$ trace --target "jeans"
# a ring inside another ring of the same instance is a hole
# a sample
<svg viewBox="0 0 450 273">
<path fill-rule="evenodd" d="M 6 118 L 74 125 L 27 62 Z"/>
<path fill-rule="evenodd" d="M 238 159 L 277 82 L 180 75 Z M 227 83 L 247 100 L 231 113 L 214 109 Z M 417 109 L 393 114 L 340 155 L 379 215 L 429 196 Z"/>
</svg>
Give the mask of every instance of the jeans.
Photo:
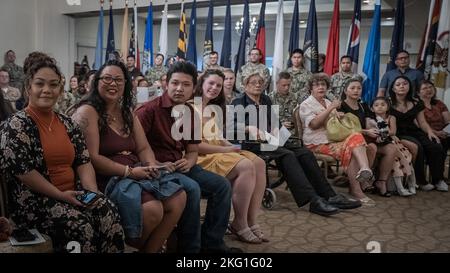
<svg viewBox="0 0 450 273">
<path fill-rule="evenodd" d="M 184 253 L 198 253 L 201 248 L 208 249 L 221 249 L 225 248 L 224 237 L 228 224 L 231 205 L 231 186 L 229 182 L 226 178 L 205 170 L 198 165 L 194 165 L 187 174 L 180 175 L 179 180 L 187 194 L 186 206 L 180 221 L 177 235 L 178 239 L 178 251 Z M 204 222 L 200 229 L 200 195 L 208 200 Z"/>
</svg>

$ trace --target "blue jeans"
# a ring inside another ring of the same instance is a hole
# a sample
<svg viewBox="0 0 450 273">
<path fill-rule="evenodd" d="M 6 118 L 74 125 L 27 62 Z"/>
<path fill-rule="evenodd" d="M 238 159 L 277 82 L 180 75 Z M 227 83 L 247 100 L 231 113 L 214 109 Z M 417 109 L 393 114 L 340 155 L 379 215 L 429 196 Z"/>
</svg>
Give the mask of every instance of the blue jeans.
<svg viewBox="0 0 450 273">
<path fill-rule="evenodd" d="M 198 253 L 200 248 L 209 249 L 223 249 L 225 244 L 223 239 L 227 228 L 231 206 L 231 186 L 229 182 L 226 178 L 205 170 L 198 165 L 194 165 L 189 172 L 178 178 L 187 194 L 187 200 L 185 209 L 179 223 L 177 238 L 178 244 L 178 251 L 185 253 Z M 208 200 L 204 222 L 200 230 L 200 195 Z"/>
</svg>

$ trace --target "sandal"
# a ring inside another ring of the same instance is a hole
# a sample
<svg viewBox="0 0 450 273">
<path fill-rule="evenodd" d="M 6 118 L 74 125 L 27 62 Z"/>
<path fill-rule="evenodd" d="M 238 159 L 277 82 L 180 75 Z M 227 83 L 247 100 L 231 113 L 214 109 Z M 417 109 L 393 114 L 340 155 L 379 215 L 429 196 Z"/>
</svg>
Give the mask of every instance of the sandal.
<svg viewBox="0 0 450 273">
<path fill-rule="evenodd" d="M 360 169 L 355 177 L 357 181 L 361 183 L 362 182 L 370 182 L 371 179 L 373 175 L 373 172 L 369 169 Z"/>
<path fill-rule="evenodd" d="M 387 188 L 386 190 L 383 194 L 380 189 L 376 186 L 377 184 L 377 182 L 380 182 L 385 181 L 386 183 L 386 180 L 378 180 L 374 182 L 375 187 L 373 193 L 376 194 L 377 194 L 382 197 L 391 197 L 392 195 L 388 190 L 387 192 Z"/>
<path fill-rule="evenodd" d="M 269 239 L 265 237 L 263 232 L 261 230 L 260 226 L 257 224 L 254 225 L 250 227 L 250 228 L 253 233 L 263 242 L 269 242 Z"/>
<path fill-rule="evenodd" d="M 363 206 L 367 206 L 371 207 L 376 206 L 376 204 L 374 200 L 368 197 L 364 197 L 364 198 L 359 199 Z"/>
<path fill-rule="evenodd" d="M 234 235 L 236 235 L 238 239 L 239 240 L 246 243 L 255 244 L 261 244 L 262 242 L 262 240 L 254 234 L 250 228 L 248 227 L 245 228 L 239 231 L 235 230 L 230 224 L 228 228 Z"/>
</svg>

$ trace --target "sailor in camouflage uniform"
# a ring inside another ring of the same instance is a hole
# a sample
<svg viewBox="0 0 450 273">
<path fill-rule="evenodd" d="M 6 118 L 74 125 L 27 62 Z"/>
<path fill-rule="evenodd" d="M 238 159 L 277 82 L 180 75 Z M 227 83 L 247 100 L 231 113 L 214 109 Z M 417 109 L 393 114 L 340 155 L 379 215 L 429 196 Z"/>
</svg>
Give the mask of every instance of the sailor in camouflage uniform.
<svg viewBox="0 0 450 273">
<path fill-rule="evenodd" d="M 9 102 L 13 110 L 17 110 L 16 105 L 16 103 L 22 96 L 21 92 L 16 88 L 9 85 L 10 77 L 9 78 L 9 73 L 6 69 L 2 68 L 0 70 L 0 92 L 2 92 L 5 102 Z"/>
<path fill-rule="evenodd" d="M 213 69 L 215 70 L 219 70 L 223 72 L 224 70 L 224 68 L 218 64 L 218 52 L 214 51 L 211 51 L 209 54 L 209 63 L 205 63 L 203 70 L 204 71 Z"/>
<path fill-rule="evenodd" d="M 327 97 L 331 102 L 335 99 L 341 99 L 341 96 L 344 90 L 345 83 L 350 79 L 356 79 L 362 82 L 363 78 L 359 75 L 352 72 L 352 60 L 351 56 L 346 55 L 341 57 L 340 62 L 340 68 L 341 68 L 340 72 L 336 73 L 331 77 L 331 82 L 330 89 L 328 92 Z"/>
<path fill-rule="evenodd" d="M 236 81 L 236 89 L 243 93 L 244 91 L 244 84 L 243 80 L 250 75 L 257 73 L 264 76 L 265 83 L 264 86 L 264 90 L 268 90 L 270 82 L 270 71 L 265 65 L 260 63 L 260 60 L 262 56 L 260 49 L 256 48 L 250 49 L 249 58 L 249 62 L 240 68 L 237 74 Z"/>
<path fill-rule="evenodd" d="M 16 88 L 21 92 L 23 87 L 24 75 L 23 68 L 15 64 L 16 56 L 14 50 L 10 50 L 5 53 L 4 60 L 5 64 L 1 67 L 7 71 L 8 71 L 10 79 L 9 81 L 9 85 Z"/>
<path fill-rule="evenodd" d="M 159 53 L 158 53 L 155 58 L 155 65 L 148 70 L 147 71 L 145 75 L 145 77 L 153 86 L 154 82 L 155 82 L 160 80 L 161 76 L 167 73 L 168 69 L 163 65 L 164 59 L 164 55 Z"/>
<path fill-rule="evenodd" d="M 280 121 L 291 133 L 293 135 L 295 134 L 294 125 L 294 121 L 293 112 L 298 103 L 297 97 L 295 93 L 290 92 L 291 79 L 291 75 L 287 72 L 280 72 L 278 78 L 276 85 L 276 89 L 269 96 L 272 102 L 272 105 L 279 105 L 279 115 Z"/>
<path fill-rule="evenodd" d="M 298 100 L 298 104 L 302 103 L 306 99 L 309 97 L 310 93 L 308 85 L 309 80 L 312 78 L 312 73 L 303 67 L 303 59 L 304 55 L 303 50 L 299 49 L 295 49 L 291 55 L 291 60 L 292 66 L 286 70 L 291 76 L 291 83 L 290 92 L 296 95 Z"/>
</svg>

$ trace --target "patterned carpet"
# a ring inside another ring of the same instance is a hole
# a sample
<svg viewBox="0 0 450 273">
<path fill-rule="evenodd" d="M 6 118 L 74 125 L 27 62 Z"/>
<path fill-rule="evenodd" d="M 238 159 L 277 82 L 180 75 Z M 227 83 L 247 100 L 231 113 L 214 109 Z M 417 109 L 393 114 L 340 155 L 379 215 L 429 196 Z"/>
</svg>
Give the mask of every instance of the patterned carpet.
<svg viewBox="0 0 450 273">
<path fill-rule="evenodd" d="M 376 207 L 362 207 L 358 209 L 346 211 L 330 217 L 324 217 L 309 213 L 309 205 L 298 209 L 290 193 L 282 186 L 275 190 L 278 199 L 277 204 L 272 210 L 263 209 L 259 217 L 259 221 L 265 234 L 270 238 L 271 242 L 258 245 L 253 245 L 242 243 L 233 235 L 226 235 L 227 245 L 239 247 L 250 253 L 294 253 L 317 252 L 369 252 L 373 251 L 390 252 L 450 252 L 450 193 L 435 192 L 420 192 L 415 196 L 406 198 L 397 196 L 386 198 L 374 195 L 370 195 L 376 202 Z M 345 193 L 346 188 L 334 188 L 339 192 Z"/>
</svg>

